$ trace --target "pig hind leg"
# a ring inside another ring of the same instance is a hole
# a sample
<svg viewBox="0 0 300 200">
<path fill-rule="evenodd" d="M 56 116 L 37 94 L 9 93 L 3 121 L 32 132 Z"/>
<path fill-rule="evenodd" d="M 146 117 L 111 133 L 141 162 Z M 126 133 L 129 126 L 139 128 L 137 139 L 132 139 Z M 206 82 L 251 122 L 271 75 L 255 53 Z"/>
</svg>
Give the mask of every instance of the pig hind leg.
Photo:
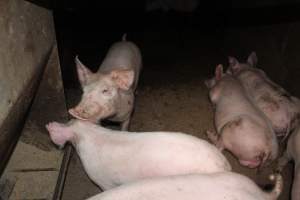
<svg viewBox="0 0 300 200">
<path fill-rule="evenodd" d="M 63 124 L 55 122 L 51 122 L 46 125 L 46 128 L 49 132 L 51 140 L 57 145 L 61 148 L 64 146 L 66 142 L 72 139 L 73 135 L 73 133 L 71 129 L 67 126 Z"/>
</svg>

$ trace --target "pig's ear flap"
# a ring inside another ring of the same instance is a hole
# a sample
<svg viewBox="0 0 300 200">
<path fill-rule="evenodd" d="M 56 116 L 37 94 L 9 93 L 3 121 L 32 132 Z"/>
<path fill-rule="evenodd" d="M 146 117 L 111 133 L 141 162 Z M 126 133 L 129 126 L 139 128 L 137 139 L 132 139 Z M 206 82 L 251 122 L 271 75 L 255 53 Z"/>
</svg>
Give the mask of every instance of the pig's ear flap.
<svg viewBox="0 0 300 200">
<path fill-rule="evenodd" d="M 110 75 L 120 89 L 127 90 L 129 90 L 131 87 L 134 81 L 134 71 L 132 70 L 124 69 L 122 70 L 116 70 L 112 71 Z"/>
<path fill-rule="evenodd" d="M 88 82 L 90 78 L 93 73 L 83 64 L 81 62 L 78 57 L 77 55 L 75 58 L 75 61 L 77 70 L 78 78 L 82 86 L 86 85 Z"/>
<path fill-rule="evenodd" d="M 223 70 L 223 66 L 224 65 L 221 64 L 217 65 L 217 66 L 215 70 L 215 77 L 216 81 L 222 80 L 221 79 L 223 76 L 224 75 Z"/>
<path fill-rule="evenodd" d="M 239 65 L 239 61 L 234 57 L 230 56 L 228 56 L 229 67 L 233 67 Z"/>
<path fill-rule="evenodd" d="M 254 51 L 248 56 L 247 63 L 252 67 L 256 67 L 257 61 L 258 61 L 256 53 Z"/>
<path fill-rule="evenodd" d="M 204 81 L 204 83 L 208 89 L 211 89 L 216 83 L 216 82 L 215 78 L 210 78 L 212 79 L 208 79 Z"/>
<path fill-rule="evenodd" d="M 229 56 L 228 59 L 229 63 L 229 67 L 227 71 L 231 71 L 229 72 L 234 73 L 240 70 L 240 64 L 238 60 L 234 57 Z"/>
</svg>

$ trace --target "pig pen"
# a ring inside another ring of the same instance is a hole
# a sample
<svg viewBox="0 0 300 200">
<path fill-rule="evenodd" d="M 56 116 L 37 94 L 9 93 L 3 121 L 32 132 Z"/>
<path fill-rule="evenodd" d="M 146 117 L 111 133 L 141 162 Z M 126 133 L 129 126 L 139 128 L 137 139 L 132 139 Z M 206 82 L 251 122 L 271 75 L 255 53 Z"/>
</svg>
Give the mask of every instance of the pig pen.
<svg viewBox="0 0 300 200">
<path fill-rule="evenodd" d="M 299 81 L 300 69 L 300 58 L 297 54 L 300 50 L 299 42 L 300 24 L 296 21 L 282 21 L 278 24 L 276 19 L 259 24 L 254 20 L 244 25 L 238 21 L 229 18 L 225 20 L 221 15 L 212 20 L 213 26 L 204 20 L 198 21 L 189 15 L 179 16 L 175 14 L 154 14 L 145 17 L 147 22 L 141 29 L 128 31 L 127 39 L 134 42 L 141 48 L 143 59 L 143 67 L 138 86 L 136 98 L 135 109 L 130 126 L 130 131 L 178 131 L 194 135 L 207 140 L 205 130 L 213 128 L 213 110 L 208 98 L 208 91 L 204 84 L 204 80 L 212 76 L 216 65 L 220 63 L 227 67 L 228 63 L 227 56 L 232 55 L 244 61 L 251 51 L 256 51 L 258 58 L 258 67 L 262 68 L 269 76 L 273 80 L 295 96 L 300 97 Z M 88 27 L 83 20 L 72 24 L 69 20 L 59 21 L 62 14 L 58 12 L 56 22 L 61 55 L 61 62 L 68 107 L 71 107 L 78 103 L 81 93 L 76 76 L 75 66 L 73 60 L 74 56 L 78 54 L 81 60 L 94 71 L 96 71 L 104 56 L 110 44 L 120 39 L 124 31 L 120 28 L 116 30 L 112 28 L 112 32 L 103 32 L 96 28 Z M 88 179 L 75 152 L 74 152 L 70 162 L 62 197 L 63 200 L 75 200 L 84 199 L 102 191 Z M 233 167 L 233 171 L 241 173 L 253 179 L 258 185 L 267 190 L 271 188 L 271 183 L 268 179 L 268 175 L 272 173 L 275 165 L 268 166 L 259 172 L 241 166 L 231 154 L 225 151 L 226 155 Z M 292 180 L 293 164 L 289 163 L 283 172 L 284 182 L 284 189 L 279 199 L 284 200 L 289 199 Z M 78 31 L 80 24 L 84 27 Z"/>
</svg>

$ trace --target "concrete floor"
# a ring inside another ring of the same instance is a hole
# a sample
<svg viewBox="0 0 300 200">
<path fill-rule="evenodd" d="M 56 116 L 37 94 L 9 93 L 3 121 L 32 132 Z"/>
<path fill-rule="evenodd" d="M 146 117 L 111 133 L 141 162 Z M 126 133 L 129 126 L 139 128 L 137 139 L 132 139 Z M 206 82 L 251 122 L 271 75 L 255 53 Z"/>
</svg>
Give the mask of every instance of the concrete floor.
<svg viewBox="0 0 300 200">
<path fill-rule="evenodd" d="M 300 25 L 284 24 L 271 26 L 230 29 L 220 31 L 207 32 L 186 29 L 179 33 L 174 30 L 157 32 L 153 31 L 143 35 L 142 39 L 137 42 L 142 50 L 144 65 L 136 97 L 136 104 L 130 128 L 133 131 L 180 131 L 206 139 L 205 130 L 213 128 L 213 114 L 211 105 L 208 99 L 208 91 L 203 83 L 206 78 L 211 77 L 216 64 L 222 63 L 227 65 L 227 55 L 235 55 L 244 59 L 253 50 L 257 51 L 260 66 L 269 74 L 271 78 L 285 87 L 294 94 L 299 95 L 299 89 L 290 82 L 297 83 L 292 74 L 299 73 L 295 68 L 286 69 L 282 64 L 293 67 L 292 60 L 287 59 L 285 52 L 288 48 L 294 48 L 292 44 L 284 46 L 285 39 L 284 28 L 289 27 L 295 28 L 290 33 L 291 39 Z M 76 154 L 74 154 L 71 160 L 63 194 L 63 200 L 75 200 L 83 199 L 100 192 L 99 188 L 89 181 Z M 274 165 L 269 166 L 258 173 L 252 169 L 248 169 L 239 165 L 234 157 L 225 151 L 226 155 L 233 167 L 233 171 L 238 172 L 250 177 L 261 187 L 267 189 L 270 183 L 267 178 L 272 172 Z M 279 200 L 288 200 L 290 190 L 293 165 L 289 163 L 284 172 L 284 190 Z M 73 89 L 67 91 L 70 106 L 74 105 L 80 97 L 80 90 Z"/>
</svg>

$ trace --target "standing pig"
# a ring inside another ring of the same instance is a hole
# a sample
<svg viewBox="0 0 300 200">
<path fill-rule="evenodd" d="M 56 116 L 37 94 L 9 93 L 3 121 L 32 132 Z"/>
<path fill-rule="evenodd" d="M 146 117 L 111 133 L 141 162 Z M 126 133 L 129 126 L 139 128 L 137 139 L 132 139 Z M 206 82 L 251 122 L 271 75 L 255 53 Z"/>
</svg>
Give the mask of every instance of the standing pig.
<svg viewBox="0 0 300 200">
<path fill-rule="evenodd" d="M 209 200 L 276 200 L 282 191 L 282 177 L 279 175 L 271 176 L 271 179 L 275 179 L 275 186 L 271 192 L 266 192 L 262 190 L 249 178 L 243 175 L 231 172 L 218 172 L 220 173 L 206 174 L 196 174 L 161 177 L 147 179 L 123 185 L 108 191 L 103 192 L 88 199 L 89 200 L 198 200 L 202 199 Z"/>
<path fill-rule="evenodd" d="M 279 170 L 281 171 L 286 164 L 291 160 L 294 160 L 295 164 L 294 173 L 294 179 L 292 189 L 292 200 L 300 200 L 300 126 L 298 126 L 292 133 L 290 136 L 288 141 L 287 148 L 283 156 L 279 160 Z"/>
<path fill-rule="evenodd" d="M 271 127 L 270 123 L 263 113 L 256 107 L 249 96 L 248 96 L 240 82 L 230 74 L 223 74 L 223 66 L 221 65 L 216 66 L 215 78 L 205 82 L 207 86 L 210 90 L 209 97 L 215 108 L 214 118 L 215 126 L 217 132 L 207 131 L 208 138 L 221 150 L 225 148 L 234 154 L 239 160 L 240 164 L 253 168 L 257 167 L 263 164 L 268 160 L 273 160 L 277 157 L 278 149 L 277 139 Z"/>
<path fill-rule="evenodd" d="M 121 122 L 121 130 L 127 130 L 129 126 L 131 114 L 134 106 L 134 93 L 137 86 L 139 74 L 142 64 L 141 55 L 137 46 L 131 42 L 126 41 L 124 34 L 123 40 L 112 45 L 101 65 L 97 73 L 93 73 L 79 61 L 78 57 L 75 58 L 78 76 L 80 82 L 83 90 L 83 94 L 80 102 L 76 107 L 69 110 L 69 113 L 76 118 L 90 121 L 95 123 L 103 119 L 107 118 L 112 121 Z"/>
<path fill-rule="evenodd" d="M 240 80 L 247 91 L 254 99 L 254 101 L 257 105 L 268 118 L 271 122 L 274 130 L 277 136 L 281 136 L 286 137 L 290 131 L 294 129 L 300 118 L 299 109 L 300 104 L 298 99 L 292 96 L 286 91 L 281 87 L 270 80 L 266 74 L 260 69 L 255 67 L 257 62 L 257 57 L 254 51 L 248 57 L 247 63 L 239 63 L 237 59 L 233 57 L 229 57 L 229 70 Z"/>
<path fill-rule="evenodd" d="M 67 124 L 63 124 L 55 122 L 49 123 L 46 127 L 48 130 L 51 138 L 54 143 L 62 147 L 68 141 L 72 143 L 78 154 L 89 177 L 104 190 L 112 188 L 125 183 L 149 177 L 163 176 L 194 173 L 210 173 L 224 171 L 230 171 L 231 167 L 229 163 L 222 153 L 214 146 L 205 141 L 192 136 L 180 133 L 170 132 L 151 132 L 133 133 L 122 131 L 116 131 L 110 130 L 89 122 L 80 120 L 73 120 Z"/>
</svg>

